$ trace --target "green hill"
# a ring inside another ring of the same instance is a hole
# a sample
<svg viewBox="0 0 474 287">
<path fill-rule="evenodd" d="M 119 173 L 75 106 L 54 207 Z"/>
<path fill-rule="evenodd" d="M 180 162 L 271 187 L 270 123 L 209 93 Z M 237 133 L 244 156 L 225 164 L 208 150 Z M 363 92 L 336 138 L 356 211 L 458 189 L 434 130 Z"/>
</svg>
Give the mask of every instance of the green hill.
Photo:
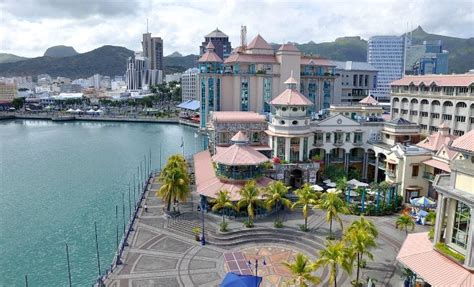
<svg viewBox="0 0 474 287">
<path fill-rule="evenodd" d="M 191 54 L 192 55 L 182 56 L 167 56 L 163 58 L 165 69 L 165 74 L 169 74 L 177 72 L 183 72 L 189 68 L 195 67 L 197 65 L 197 61 L 199 57 L 199 56 Z"/>
<path fill-rule="evenodd" d="M 3 63 L 11 63 L 19 61 L 28 59 L 29 58 L 17 56 L 12 54 L 4 53 L 0 53 L 0 64 Z"/>
<path fill-rule="evenodd" d="M 57 58 L 73 56 L 78 54 L 78 53 L 73 47 L 69 46 L 60 45 L 58 46 L 54 46 L 49 48 L 45 51 L 44 56 L 53 57 Z"/>
</svg>

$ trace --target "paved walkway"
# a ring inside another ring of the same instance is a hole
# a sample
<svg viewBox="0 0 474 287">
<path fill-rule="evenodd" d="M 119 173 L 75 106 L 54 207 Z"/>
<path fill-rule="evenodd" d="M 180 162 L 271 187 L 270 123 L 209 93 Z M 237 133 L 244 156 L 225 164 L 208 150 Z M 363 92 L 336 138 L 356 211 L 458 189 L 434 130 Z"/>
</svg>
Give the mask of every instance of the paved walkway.
<svg viewBox="0 0 474 287">
<path fill-rule="evenodd" d="M 242 219 L 229 220 L 230 231 L 224 235 L 216 231 L 221 218 L 210 214 L 206 214 L 206 231 L 208 243 L 205 247 L 195 241 L 191 231 L 192 227 L 200 225 L 199 214 L 195 211 L 196 203 L 191 202 L 180 207 L 183 214 L 179 219 L 165 219 L 162 212 L 163 206 L 160 200 L 155 197 L 155 191 L 159 185 L 153 184 L 147 195 L 148 213 L 141 209 L 131 241 L 125 251 L 122 265 L 114 271 L 106 282 L 107 286 L 121 287 L 182 286 L 218 286 L 229 269 L 224 259 L 224 254 L 231 252 L 241 252 L 248 258 L 259 258 L 260 263 L 264 259 L 272 264 L 266 268 L 259 269 L 259 275 L 265 277 L 262 286 L 280 286 L 288 274 L 278 261 L 291 260 L 296 252 L 301 252 L 315 259 L 318 251 L 322 248 L 329 231 L 322 211 L 313 211 L 307 223 L 312 232 L 304 233 L 299 231 L 297 225 L 303 223 L 301 212 L 284 213 L 285 229 L 273 229 L 274 217 L 257 218 L 256 227 L 250 230 L 242 227 Z M 395 216 L 371 217 L 379 230 L 378 247 L 373 250 L 374 261 L 367 261 L 367 267 L 361 270 L 361 279 L 369 277 L 378 279 L 376 286 L 402 286 L 402 278 L 396 267 L 395 257 L 405 237 L 405 233 L 394 228 Z M 349 286 L 352 279 L 342 272 L 338 276 L 338 286 Z M 323 282 L 327 282 L 328 270 L 318 270 L 315 274 L 323 278 Z M 343 216 L 344 227 L 358 216 Z M 417 226 L 415 232 L 426 231 L 427 227 Z M 336 234 L 340 234 L 338 224 L 333 224 Z"/>
</svg>

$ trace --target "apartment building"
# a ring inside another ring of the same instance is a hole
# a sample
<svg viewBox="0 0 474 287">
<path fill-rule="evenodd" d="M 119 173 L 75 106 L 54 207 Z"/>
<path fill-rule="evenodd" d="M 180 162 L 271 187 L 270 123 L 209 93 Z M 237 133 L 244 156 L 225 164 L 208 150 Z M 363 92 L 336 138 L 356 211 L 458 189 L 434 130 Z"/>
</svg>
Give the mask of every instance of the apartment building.
<svg viewBox="0 0 474 287">
<path fill-rule="evenodd" d="M 199 101 L 199 69 L 195 68 L 191 68 L 187 70 L 181 75 L 181 83 L 182 101 L 184 102 L 192 100 L 196 100 Z"/>
<path fill-rule="evenodd" d="M 437 131 L 438 127 L 444 122 L 449 126 L 449 132 L 454 135 L 460 136 L 474 128 L 474 73 L 469 73 L 465 74 L 439 75 L 407 76 L 391 83 L 391 118 L 403 117 L 410 121 L 419 124 L 423 133 L 428 134 Z"/>
<path fill-rule="evenodd" d="M 335 69 L 337 77 L 335 80 L 335 89 L 334 104 L 341 104 L 345 105 L 356 104 L 361 100 L 369 95 L 369 90 L 376 88 L 378 70 L 371 65 L 365 62 L 360 62 L 348 61 L 344 62 L 338 61 L 331 61 L 336 65 L 336 69 Z"/>
</svg>

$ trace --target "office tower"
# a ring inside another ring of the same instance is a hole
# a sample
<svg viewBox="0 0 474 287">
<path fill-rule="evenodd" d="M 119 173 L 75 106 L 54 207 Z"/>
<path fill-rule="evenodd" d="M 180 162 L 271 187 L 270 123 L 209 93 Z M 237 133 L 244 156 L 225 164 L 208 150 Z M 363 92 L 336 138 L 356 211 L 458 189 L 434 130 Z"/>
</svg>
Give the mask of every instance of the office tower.
<svg viewBox="0 0 474 287">
<path fill-rule="evenodd" d="M 142 48 L 143 52 L 143 56 L 150 60 L 150 70 L 164 70 L 163 57 L 163 40 L 159 37 L 152 37 L 150 32 L 148 32 L 143 34 Z"/>
<path fill-rule="evenodd" d="M 200 56 L 202 56 L 206 51 L 206 47 L 210 41 L 211 42 L 212 42 L 215 48 L 215 53 L 222 59 L 223 59 L 227 58 L 230 54 L 232 50 L 231 44 L 227 35 L 221 31 L 217 28 L 213 31 L 206 35 L 205 36 L 205 41 L 201 43 L 200 50 Z"/>
<path fill-rule="evenodd" d="M 422 45 L 412 45 L 407 47 L 407 51 L 405 69 L 407 75 L 414 75 L 437 74 L 448 74 L 448 51 L 443 50 L 441 39 L 436 41 L 424 41 Z"/>
</svg>

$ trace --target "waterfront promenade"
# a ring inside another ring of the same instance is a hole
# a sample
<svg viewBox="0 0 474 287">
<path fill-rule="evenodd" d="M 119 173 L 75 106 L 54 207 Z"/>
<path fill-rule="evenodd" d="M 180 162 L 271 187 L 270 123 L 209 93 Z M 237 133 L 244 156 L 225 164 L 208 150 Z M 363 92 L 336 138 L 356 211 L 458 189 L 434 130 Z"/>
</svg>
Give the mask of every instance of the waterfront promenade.
<svg viewBox="0 0 474 287">
<path fill-rule="evenodd" d="M 308 222 L 311 231 L 307 233 L 299 231 L 297 225 L 302 223 L 301 213 L 297 211 L 285 214 L 285 227 L 281 229 L 272 228 L 274 218 L 272 216 L 256 219 L 256 228 L 250 229 L 243 228 L 241 219 L 229 220 L 229 232 L 221 233 L 217 231 L 221 217 L 209 213 L 205 215 L 207 244 L 203 246 L 195 240 L 191 231 L 193 227 L 201 225 L 200 213 L 196 212 L 197 197 L 192 201 L 180 206 L 181 216 L 175 219 L 168 219 L 163 216 L 163 206 L 160 199 L 156 198 L 155 193 L 160 185 L 155 181 L 147 191 L 145 197 L 149 212 L 140 209 L 129 244 L 125 249 L 122 265 L 115 269 L 105 282 L 107 286 L 121 287 L 128 286 L 146 287 L 159 286 L 218 286 L 229 269 L 223 257 L 230 252 L 240 252 L 250 259 L 258 258 L 261 263 L 264 259 L 268 265 L 259 267 L 259 276 L 263 276 L 262 286 L 282 286 L 289 277 L 288 271 L 282 268 L 281 261 L 292 261 L 297 251 L 315 259 L 319 250 L 323 248 L 328 231 L 328 225 L 325 221 L 323 211 L 312 212 Z M 378 247 L 373 250 L 374 261 L 367 261 L 367 267 L 361 270 L 361 278 L 365 279 L 369 277 L 377 280 L 376 286 L 402 286 L 402 277 L 396 266 L 395 258 L 405 237 L 405 232 L 395 229 L 394 224 L 396 216 L 386 216 L 382 217 L 370 217 L 375 223 L 379 231 Z M 338 278 L 338 286 L 350 286 L 352 278 L 340 271 Z M 326 283 L 329 275 L 328 270 L 319 270 L 315 273 Z M 358 216 L 343 216 L 344 227 Z M 417 225 L 414 232 L 427 231 L 427 227 Z"/>
</svg>

